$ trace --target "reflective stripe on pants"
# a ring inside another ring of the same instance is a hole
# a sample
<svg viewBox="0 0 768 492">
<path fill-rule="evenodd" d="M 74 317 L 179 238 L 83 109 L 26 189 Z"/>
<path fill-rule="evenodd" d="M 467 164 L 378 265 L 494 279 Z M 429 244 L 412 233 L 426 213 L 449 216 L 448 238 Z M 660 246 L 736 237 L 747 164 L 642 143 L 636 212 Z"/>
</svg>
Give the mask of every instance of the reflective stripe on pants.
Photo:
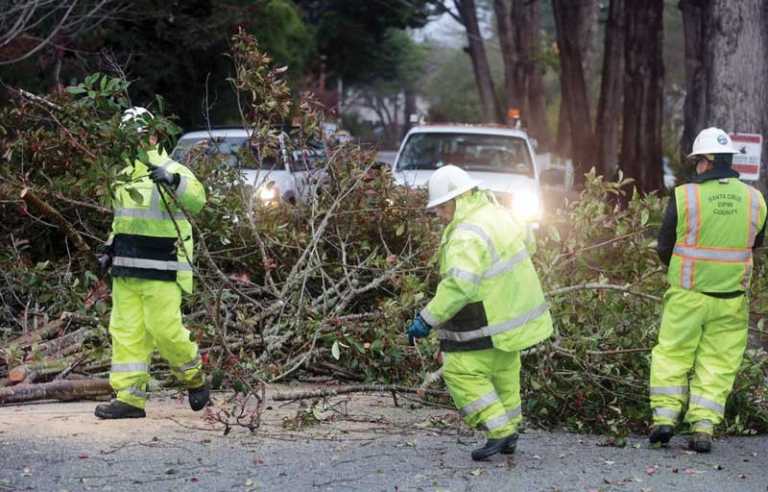
<svg viewBox="0 0 768 492">
<path fill-rule="evenodd" d="M 112 341 L 112 370 L 110 374 L 110 383 L 117 394 L 117 400 L 143 409 L 147 395 L 146 390 L 149 379 L 148 368 L 152 353 L 157 348 L 162 356 L 174 370 L 174 374 L 188 387 L 197 387 L 203 384 L 203 374 L 200 367 L 197 345 L 191 341 L 189 332 L 183 327 L 180 308 L 182 291 L 176 282 L 117 277 L 113 279 L 112 297 L 113 303 L 109 329 Z"/>
<path fill-rule="evenodd" d="M 715 426 L 722 421 L 726 401 L 741 363 L 746 344 L 748 319 L 746 297 L 742 296 L 729 299 L 716 298 L 677 287 L 670 287 L 664 297 L 664 310 L 657 343 L 652 352 L 650 383 L 650 401 L 655 424 L 675 424 L 679 413 L 687 402 L 688 408 L 683 421 L 692 424 L 706 420 Z M 688 385 L 689 374 L 693 371 L 689 392 L 678 391 Z"/>
<path fill-rule="evenodd" d="M 495 349 L 444 353 L 444 378 L 456 406 L 464 417 L 465 422 L 471 427 L 483 429 L 489 438 L 505 437 L 515 432 L 522 419 L 519 382 L 520 372 L 520 352 L 507 352 Z"/>
</svg>

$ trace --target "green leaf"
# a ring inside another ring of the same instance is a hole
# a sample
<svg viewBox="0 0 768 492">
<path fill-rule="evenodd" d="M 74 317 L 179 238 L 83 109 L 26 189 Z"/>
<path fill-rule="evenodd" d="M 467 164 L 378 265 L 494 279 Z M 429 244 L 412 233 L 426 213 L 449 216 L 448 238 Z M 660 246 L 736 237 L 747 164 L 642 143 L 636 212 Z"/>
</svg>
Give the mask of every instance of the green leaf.
<svg viewBox="0 0 768 492">
<path fill-rule="evenodd" d="M 82 86 L 77 85 L 79 86 L 71 86 L 66 88 L 66 91 L 70 94 L 76 95 L 85 93 L 88 91 L 82 87 Z"/>
<path fill-rule="evenodd" d="M 335 360 L 339 360 L 340 358 L 340 350 L 338 341 L 335 341 L 332 346 L 331 351 L 331 353 Z"/>
<path fill-rule="evenodd" d="M 131 199 L 138 204 L 139 204 L 143 203 L 144 199 L 143 195 L 137 190 L 135 188 L 129 187 L 125 189 L 128 193 Z"/>
</svg>

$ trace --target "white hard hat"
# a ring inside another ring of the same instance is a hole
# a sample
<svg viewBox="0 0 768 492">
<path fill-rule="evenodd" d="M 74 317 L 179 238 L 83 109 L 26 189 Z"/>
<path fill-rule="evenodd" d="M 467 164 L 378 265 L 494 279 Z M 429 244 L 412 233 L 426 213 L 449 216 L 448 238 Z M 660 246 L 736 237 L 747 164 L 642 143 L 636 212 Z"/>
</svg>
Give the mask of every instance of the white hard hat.
<svg viewBox="0 0 768 492">
<path fill-rule="evenodd" d="M 701 131 L 697 136 L 693 144 L 692 151 L 688 157 L 693 157 L 698 155 L 717 154 L 737 154 L 739 153 L 732 145 L 731 139 L 727 133 L 720 129 L 715 127 L 711 127 Z"/>
<path fill-rule="evenodd" d="M 434 172 L 430 178 L 428 184 L 428 189 L 429 201 L 426 208 L 431 208 L 446 202 L 480 185 L 482 181 L 472 179 L 466 171 L 454 165 L 447 165 Z"/>
<path fill-rule="evenodd" d="M 150 111 L 143 107 L 136 106 L 126 109 L 123 114 L 121 119 L 123 126 L 135 120 L 135 130 L 140 133 L 144 132 L 146 122 L 150 119 L 154 118 L 154 116 Z"/>
</svg>

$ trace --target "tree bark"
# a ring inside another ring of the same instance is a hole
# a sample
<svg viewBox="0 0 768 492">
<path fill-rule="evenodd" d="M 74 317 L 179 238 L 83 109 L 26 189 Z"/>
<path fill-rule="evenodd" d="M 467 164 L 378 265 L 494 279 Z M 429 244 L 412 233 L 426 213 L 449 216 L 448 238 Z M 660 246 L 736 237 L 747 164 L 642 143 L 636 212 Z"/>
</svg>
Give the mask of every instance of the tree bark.
<svg viewBox="0 0 768 492">
<path fill-rule="evenodd" d="M 515 107 L 520 111 L 522 121 L 529 132 L 539 143 L 540 147 L 547 147 L 549 143 L 549 133 L 547 128 L 542 76 L 542 72 L 536 60 L 539 43 L 539 9 L 538 0 L 494 0 L 494 7 L 505 73 L 505 111 Z"/>
<path fill-rule="evenodd" d="M 624 8 L 625 0 L 610 0 L 609 12 L 605 36 L 605 43 L 602 74 L 601 89 L 596 119 L 597 151 L 597 170 L 599 174 L 609 178 L 613 177 L 618 167 L 619 139 L 622 117 L 622 107 L 624 64 Z"/>
<path fill-rule="evenodd" d="M 682 13 L 684 34 L 685 65 L 686 83 L 686 95 L 684 103 L 684 125 L 680 143 L 681 160 L 684 160 L 691 148 L 697 133 L 707 126 L 706 118 L 707 73 L 706 68 L 707 62 L 706 45 L 704 35 L 707 31 L 707 11 L 710 0 L 680 0 L 679 7 Z"/>
<path fill-rule="evenodd" d="M 710 56 L 706 60 L 707 82 L 706 126 L 717 126 L 728 132 L 743 133 L 760 133 L 765 137 L 768 129 L 768 88 L 765 83 L 768 78 L 768 8 L 763 0 L 744 0 L 737 2 L 722 0 L 712 0 L 709 6 L 709 18 L 711 23 L 706 34 L 706 41 L 710 46 L 705 50 Z M 767 154 L 764 142 L 763 160 Z M 765 183 L 765 173 L 761 172 L 763 179 Z"/>
<path fill-rule="evenodd" d="M 551 137 L 547 121 L 547 117 L 543 81 L 544 67 L 540 60 L 541 43 L 540 36 L 540 12 L 538 0 L 529 0 L 527 4 L 530 10 L 528 18 L 528 24 L 531 28 L 530 38 L 531 54 L 531 60 L 530 79 L 528 85 L 528 97 L 529 101 L 528 122 L 530 133 L 537 141 L 540 150 L 549 150 L 551 146 Z"/>
<path fill-rule="evenodd" d="M 67 380 L 28 385 L 24 384 L 0 389 L 0 404 L 7 404 L 49 399 L 68 400 L 86 399 L 90 397 L 108 395 L 113 391 L 107 379 L 87 379 L 85 380 Z"/>
<path fill-rule="evenodd" d="M 477 17 L 477 9 L 475 0 L 454 0 L 461 19 L 467 33 L 468 45 L 466 49 L 471 59 L 475 78 L 478 88 L 481 103 L 482 117 L 485 122 L 499 122 L 499 111 L 489 64 Z"/>
<path fill-rule="evenodd" d="M 625 60 L 625 93 L 632 96 L 624 98 L 624 116 L 621 152 L 621 167 L 626 177 L 633 178 L 638 189 L 644 193 L 659 190 L 662 185 L 662 136 L 661 138 L 664 70 L 662 55 L 663 16 L 664 0 L 649 0 L 645 2 L 627 2 L 625 16 L 626 27 Z"/>
<path fill-rule="evenodd" d="M 590 106 L 582 57 L 584 40 L 579 38 L 581 31 L 581 23 L 577 20 L 585 18 L 582 4 L 565 0 L 553 0 L 553 6 L 561 67 L 561 117 L 567 116 L 568 133 L 571 137 L 572 155 L 575 173 L 574 185 L 579 188 L 584 181 L 584 176 L 594 164 L 594 136 L 592 128 Z"/>
</svg>

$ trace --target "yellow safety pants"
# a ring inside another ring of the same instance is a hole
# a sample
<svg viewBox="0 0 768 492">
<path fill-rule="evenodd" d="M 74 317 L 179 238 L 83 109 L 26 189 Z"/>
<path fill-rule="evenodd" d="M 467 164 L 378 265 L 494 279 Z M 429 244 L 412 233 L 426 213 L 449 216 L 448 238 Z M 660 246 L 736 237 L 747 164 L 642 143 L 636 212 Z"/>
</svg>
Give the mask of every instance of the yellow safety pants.
<svg viewBox="0 0 768 492">
<path fill-rule="evenodd" d="M 653 413 L 653 423 L 659 425 L 675 425 L 686 402 L 688 406 L 684 421 L 691 424 L 693 432 L 713 433 L 713 427 L 722 421 L 726 403 L 742 360 L 747 341 L 748 327 L 748 309 L 746 295 L 727 299 L 714 297 L 677 287 L 671 287 L 665 294 L 663 315 L 657 343 L 652 352 L 650 383 L 650 403 Z"/>
<path fill-rule="evenodd" d="M 520 355 L 519 351 L 509 352 L 495 349 L 443 353 L 444 363 L 444 379 L 455 404 L 469 427 L 484 429 L 488 438 L 498 439 L 513 434 L 522 420 L 520 389 Z"/>
<path fill-rule="evenodd" d="M 181 290 L 176 282 L 119 277 L 113 279 L 112 290 L 113 305 L 109 329 L 112 341 L 112 363 L 109 382 L 117 395 L 117 400 L 143 409 L 148 395 L 149 367 L 153 351 L 157 348 L 164 359 L 168 361 L 175 376 L 189 388 L 196 388 L 203 385 L 204 379 L 197 345 L 190 340 L 190 332 L 183 327 L 181 312 Z"/>
</svg>

